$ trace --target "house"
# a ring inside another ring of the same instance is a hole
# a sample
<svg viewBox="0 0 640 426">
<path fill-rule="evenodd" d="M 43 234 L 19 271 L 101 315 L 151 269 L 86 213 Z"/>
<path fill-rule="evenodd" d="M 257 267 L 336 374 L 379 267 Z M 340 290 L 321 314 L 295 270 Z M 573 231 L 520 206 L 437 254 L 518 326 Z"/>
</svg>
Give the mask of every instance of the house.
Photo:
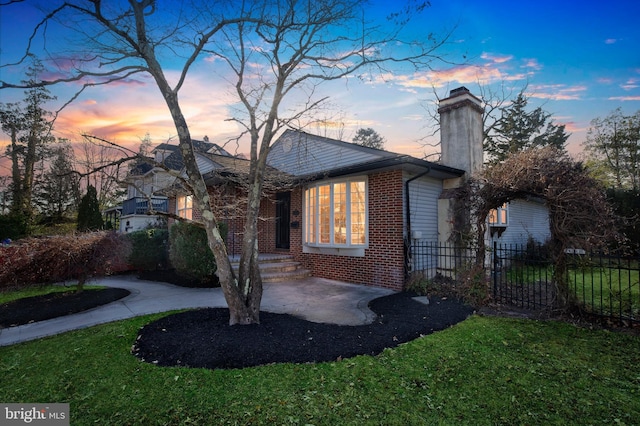
<svg viewBox="0 0 640 426">
<path fill-rule="evenodd" d="M 174 185 L 183 168 L 183 161 L 177 145 L 162 143 L 152 150 L 153 157 L 148 162 L 142 161 L 138 162 L 128 174 L 126 179 L 127 197 L 122 206 L 118 207 L 119 217 L 119 232 L 128 233 L 158 225 L 163 220 L 161 216 L 148 214 L 150 210 L 165 213 L 169 213 L 169 197 L 163 192 Z M 193 140 L 194 147 L 199 156 L 214 155 L 232 157 L 226 150 L 214 143 L 210 143 L 206 135 L 203 141 Z M 182 197 L 182 203 L 186 202 L 187 197 Z M 187 206 L 183 204 L 183 210 L 187 212 Z"/>
<path fill-rule="evenodd" d="M 414 240 L 448 241 L 455 229 L 452 217 L 455 189 L 483 165 L 483 141 L 482 103 L 465 88 L 452 90 L 449 97 L 440 102 L 442 158 L 439 163 L 292 130 L 285 131 L 271 147 L 268 162 L 272 174 L 278 174 L 285 186 L 270 185 L 261 205 L 258 243 L 260 253 L 283 254 L 293 259 L 314 276 L 349 282 L 401 290 L 409 273 L 417 268 L 408 249 Z M 248 165 L 247 161 L 220 152 L 214 153 L 200 150 L 198 164 L 217 208 L 217 217 L 228 225 L 227 245 L 230 256 L 239 254 L 244 220 L 241 203 L 242 172 Z M 530 209 L 527 203 L 515 203 L 495 214 L 493 238 L 516 237 L 522 234 L 522 230 L 533 230 L 534 224 L 520 220 L 519 215 L 527 215 Z M 198 214 L 194 209 L 187 192 L 178 190 L 169 195 L 168 211 L 189 219 L 196 219 Z M 530 218 L 535 223 L 540 216 Z"/>
</svg>

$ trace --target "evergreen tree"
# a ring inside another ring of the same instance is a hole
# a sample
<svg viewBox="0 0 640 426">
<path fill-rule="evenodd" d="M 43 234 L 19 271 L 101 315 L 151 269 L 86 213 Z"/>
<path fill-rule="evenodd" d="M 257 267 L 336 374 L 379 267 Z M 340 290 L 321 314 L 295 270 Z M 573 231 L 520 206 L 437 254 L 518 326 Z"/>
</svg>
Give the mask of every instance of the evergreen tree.
<svg viewBox="0 0 640 426">
<path fill-rule="evenodd" d="M 352 141 L 355 144 L 367 147 L 379 149 L 384 149 L 384 145 L 386 141 L 384 137 L 380 136 L 374 129 L 370 128 L 361 128 L 357 130 L 357 131 L 355 136 Z"/>
<path fill-rule="evenodd" d="M 47 155 L 46 145 L 54 140 L 51 134 L 53 123 L 52 113 L 43 108 L 46 103 L 55 99 L 45 87 L 34 85 L 25 91 L 25 98 L 22 104 L 0 104 L 0 122 L 2 129 L 10 138 L 10 144 L 5 152 L 12 162 L 11 185 L 11 196 L 12 202 L 10 210 L 13 215 L 24 218 L 28 222 L 34 217 L 34 208 L 32 200 L 36 178 L 37 166 Z M 30 85 L 34 84 L 44 69 L 40 62 L 36 61 L 29 67 L 27 74 L 28 80 L 23 82 Z"/>
<path fill-rule="evenodd" d="M 489 155 L 489 163 L 498 163 L 503 161 L 511 154 L 531 148 L 539 148 L 547 146 L 552 146 L 563 151 L 566 142 L 569 136 L 565 131 L 565 126 L 554 124 L 550 114 L 544 111 L 539 107 L 527 113 L 528 98 L 521 91 L 516 99 L 508 106 L 501 108 L 501 117 L 485 131 L 484 151 Z"/>
<path fill-rule="evenodd" d="M 86 195 L 82 197 L 78 211 L 78 221 L 77 230 L 83 232 L 102 229 L 104 225 L 97 198 L 97 191 L 92 185 L 88 186 Z"/>
<path fill-rule="evenodd" d="M 59 223 L 68 214 L 75 211 L 80 198 L 80 192 L 78 176 L 74 171 L 73 166 L 75 156 L 72 147 L 69 142 L 65 140 L 61 140 L 51 151 L 52 157 L 48 170 L 38 184 L 36 189 L 36 202 L 39 206 L 41 212 L 55 223 Z"/>
</svg>

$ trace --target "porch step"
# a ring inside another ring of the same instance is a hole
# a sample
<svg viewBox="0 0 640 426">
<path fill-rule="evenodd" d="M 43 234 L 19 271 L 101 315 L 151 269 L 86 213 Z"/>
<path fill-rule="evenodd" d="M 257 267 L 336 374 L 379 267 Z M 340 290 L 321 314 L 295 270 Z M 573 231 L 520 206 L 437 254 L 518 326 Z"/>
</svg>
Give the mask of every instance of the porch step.
<svg viewBox="0 0 640 426">
<path fill-rule="evenodd" d="M 259 268 L 263 282 L 277 282 L 299 280 L 307 278 L 311 276 L 311 272 L 309 270 L 302 268 L 300 263 L 295 261 L 292 255 L 268 254 L 261 254 L 259 257 Z M 230 257 L 231 265 L 236 273 L 239 268 L 239 257 Z"/>
</svg>

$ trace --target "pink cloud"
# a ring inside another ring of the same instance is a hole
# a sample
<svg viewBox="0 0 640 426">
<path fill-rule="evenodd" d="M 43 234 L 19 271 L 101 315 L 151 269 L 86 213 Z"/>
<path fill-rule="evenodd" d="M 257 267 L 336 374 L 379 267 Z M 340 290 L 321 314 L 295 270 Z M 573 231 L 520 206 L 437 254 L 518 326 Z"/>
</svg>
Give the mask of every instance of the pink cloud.
<svg viewBox="0 0 640 426">
<path fill-rule="evenodd" d="M 524 64 L 520 67 L 524 68 L 528 68 L 533 70 L 538 71 L 542 69 L 542 65 L 539 63 L 537 59 L 533 58 L 524 58 Z"/>
<path fill-rule="evenodd" d="M 623 88 L 625 90 L 632 90 L 637 88 L 640 87 L 638 83 L 640 83 L 640 80 L 636 78 L 631 78 L 626 81 L 627 82 L 619 87 Z"/>
<path fill-rule="evenodd" d="M 623 101 L 640 101 L 640 96 L 619 96 L 615 97 L 609 97 L 608 100 Z"/>
<path fill-rule="evenodd" d="M 513 59 L 513 55 L 505 55 L 493 54 L 485 52 L 481 54 L 481 58 L 485 60 L 487 60 L 493 63 L 499 63 L 499 64 L 507 62 Z"/>
<path fill-rule="evenodd" d="M 555 85 L 538 85 L 530 86 L 527 95 L 533 98 L 556 100 L 580 100 L 583 93 L 587 90 L 587 86 L 570 86 L 568 87 L 562 84 L 557 84 Z"/>
</svg>

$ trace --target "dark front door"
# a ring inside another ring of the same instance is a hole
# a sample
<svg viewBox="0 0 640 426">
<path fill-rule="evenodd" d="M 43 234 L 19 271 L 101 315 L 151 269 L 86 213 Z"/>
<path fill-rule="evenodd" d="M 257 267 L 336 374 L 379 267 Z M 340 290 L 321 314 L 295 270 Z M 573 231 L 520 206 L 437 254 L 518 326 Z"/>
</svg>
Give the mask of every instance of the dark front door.
<svg viewBox="0 0 640 426">
<path fill-rule="evenodd" d="M 284 193 L 277 193 L 276 198 L 276 248 L 281 249 L 290 249 L 290 203 L 291 199 L 290 192 Z"/>
</svg>

